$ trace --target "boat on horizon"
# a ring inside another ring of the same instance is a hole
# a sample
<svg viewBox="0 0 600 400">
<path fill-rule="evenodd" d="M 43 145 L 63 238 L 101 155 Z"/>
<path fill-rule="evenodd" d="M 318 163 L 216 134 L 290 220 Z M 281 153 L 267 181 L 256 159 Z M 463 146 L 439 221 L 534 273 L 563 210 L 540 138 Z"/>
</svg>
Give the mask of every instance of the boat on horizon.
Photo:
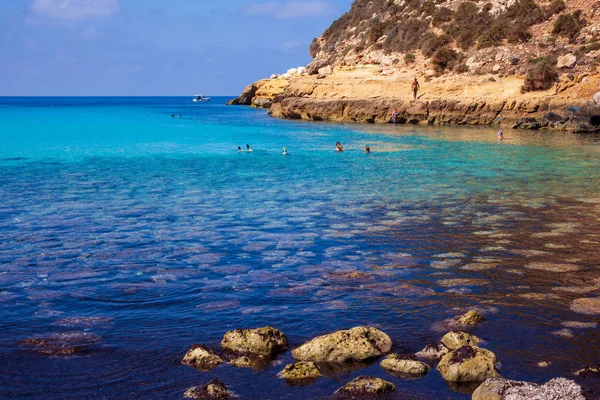
<svg viewBox="0 0 600 400">
<path fill-rule="evenodd" d="M 211 100 L 211 98 L 200 94 L 199 95 L 195 95 L 193 99 L 193 102 L 207 102 Z"/>
</svg>

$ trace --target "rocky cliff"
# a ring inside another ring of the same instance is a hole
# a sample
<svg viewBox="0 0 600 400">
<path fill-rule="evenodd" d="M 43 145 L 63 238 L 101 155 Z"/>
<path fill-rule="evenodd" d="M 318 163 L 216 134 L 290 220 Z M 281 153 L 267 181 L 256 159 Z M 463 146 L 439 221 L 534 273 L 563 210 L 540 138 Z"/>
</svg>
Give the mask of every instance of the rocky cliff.
<svg viewBox="0 0 600 400">
<path fill-rule="evenodd" d="M 600 2 L 592 0 L 570 0 L 567 4 L 561 0 L 493 0 L 489 1 L 455 0 L 356 0 L 349 11 L 337 20 L 320 37 L 315 39 L 309 48 L 313 61 L 304 69 L 296 69 L 249 86 L 233 104 L 245 104 L 268 108 L 274 117 L 376 123 L 388 121 L 393 109 L 399 113 L 398 122 L 430 124 L 499 124 L 532 129 L 544 127 L 577 131 L 600 131 Z M 414 77 L 420 78 L 421 88 L 418 99 L 412 99 L 411 84 Z"/>
</svg>

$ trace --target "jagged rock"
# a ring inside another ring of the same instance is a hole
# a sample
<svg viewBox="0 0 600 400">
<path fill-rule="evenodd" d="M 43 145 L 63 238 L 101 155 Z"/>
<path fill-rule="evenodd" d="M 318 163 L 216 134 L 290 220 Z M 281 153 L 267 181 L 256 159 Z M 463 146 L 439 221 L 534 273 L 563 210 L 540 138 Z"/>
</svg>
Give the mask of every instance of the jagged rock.
<svg viewBox="0 0 600 400">
<path fill-rule="evenodd" d="M 596 92 L 598 93 L 595 93 L 593 97 L 593 101 L 595 105 L 600 105 L 600 92 Z"/>
<path fill-rule="evenodd" d="M 483 381 L 490 378 L 499 376 L 495 368 L 496 360 L 495 354 L 488 350 L 474 346 L 466 345 L 445 355 L 440 361 L 437 368 L 446 381 L 460 382 L 477 381 Z"/>
<path fill-rule="evenodd" d="M 451 351 L 440 341 L 440 342 L 432 344 L 428 344 L 424 349 L 414 355 L 418 357 L 428 359 L 440 359 Z"/>
<path fill-rule="evenodd" d="M 288 346 L 286 337 L 282 332 L 271 327 L 267 326 L 262 328 L 243 330 L 238 329 L 227 332 L 220 345 L 225 349 L 238 354 L 251 354 L 271 356 L 287 350 Z"/>
<path fill-rule="evenodd" d="M 389 352 L 392 346 L 392 342 L 388 335 L 374 328 L 370 327 L 361 326 L 347 330 L 343 330 L 317 337 L 292 351 L 292 355 L 296 360 L 307 361 L 331 361 L 335 362 L 358 361 L 364 360 L 380 356 Z"/>
<path fill-rule="evenodd" d="M 495 73 L 499 72 L 502 68 L 501 65 L 500 65 L 497 64 L 492 67 L 492 71 Z"/>
<path fill-rule="evenodd" d="M 452 331 L 443 336 L 440 342 L 450 350 L 456 350 L 465 345 L 472 346 L 477 346 L 481 341 L 481 339 L 473 335 L 460 331 Z"/>
<path fill-rule="evenodd" d="M 184 397 L 193 399 L 210 400 L 212 399 L 217 400 L 222 400 L 234 398 L 235 396 L 232 392 L 228 391 L 225 384 L 217 380 L 213 379 L 205 385 L 193 387 L 189 389 L 184 393 Z"/>
<path fill-rule="evenodd" d="M 318 69 L 318 71 L 317 71 L 319 75 L 326 75 L 324 76 L 330 75 L 333 71 L 331 65 L 327 65 Z"/>
<path fill-rule="evenodd" d="M 182 363 L 204 371 L 207 371 L 212 369 L 224 362 L 221 357 L 216 354 L 203 345 L 194 344 L 188 351 L 183 358 Z"/>
<path fill-rule="evenodd" d="M 537 119 L 529 117 L 526 117 L 517 122 L 516 127 L 522 129 L 527 129 L 536 130 L 541 128 L 542 126 L 540 122 Z"/>
<path fill-rule="evenodd" d="M 391 354 L 381 361 L 380 366 L 384 369 L 396 376 L 410 378 L 423 376 L 427 374 L 431 368 L 429 365 L 417 360 L 415 356 L 400 356 L 396 354 Z"/>
<path fill-rule="evenodd" d="M 288 364 L 282 371 L 278 373 L 278 377 L 288 380 L 309 380 L 318 378 L 321 374 L 319 368 L 317 364 L 311 361 L 303 361 L 293 364 Z"/>
<path fill-rule="evenodd" d="M 590 366 L 577 371 L 574 374 L 578 376 L 590 376 L 598 378 L 600 378 L 600 366 Z"/>
<path fill-rule="evenodd" d="M 279 75 L 277 74 L 272 74 L 270 77 L 270 79 L 278 79 L 279 77 Z"/>
<path fill-rule="evenodd" d="M 336 391 L 335 393 L 366 394 L 382 394 L 391 392 L 395 390 L 395 385 L 382 379 L 369 376 L 361 376 L 356 378 Z"/>
<path fill-rule="evenodd" d="M 314 75 L 318 74 L 319 69 L 329 65 L 329 60 L 318 59 L 313 61 L 306 67 L 306 73 L 309 75 Z"/>
<path fill-rule="evenodd" d="M 549 126 L 553 127 L 560 123 L 564 123 L 565 122 L 565 118 L 560 115 L 553 112 L 551 112 L 544 115 L 542 121 L 542 126 Z"/>
<path fill-rule="evenodd" d="M 258 88 L 257 84 L 253 84 L 248 86 L 247 86 L 240 96 L 237 98 L 229 101 L 227 104 L 232 105 L 250 105 L 252 104 L 252 100 L 254 97 Z"/>
<path fill-rule="evenodd" d="M 482 315 L 477 312 L 473 310 L 471 310 L 461 316 L 456 317 L 452 320 L 458 325 L 463 326 L 469 326 L 476 325 L 486 320 Z"/>
<path fill-rule="evenodd" d="M 543 385 L 538 385 L 531 383 L 508 380 L 501 378 L 491 378 L 482 383 L 473 393 L 472 400 L 584 400 L 581 387 L 574 382 L 563 378 L 555 378 Z"/>
<path fill-rule="evenodd" d="M 574 67 L 576 65 L 577 61 L 577 57 L 573 54 L 570 53 L 568 54 L 558 58 L 557 63 L 557 68 L 561 69 L 562 68 L 566 68 L 570 69 Z"/>
<path fill-rule="evenodd" d="M 258 108 L 268 108 L 272 105 L 273 101 L 272 99 L 268 98 L 254 98 L 252 101 L 252 105 Z"/>
</svg>

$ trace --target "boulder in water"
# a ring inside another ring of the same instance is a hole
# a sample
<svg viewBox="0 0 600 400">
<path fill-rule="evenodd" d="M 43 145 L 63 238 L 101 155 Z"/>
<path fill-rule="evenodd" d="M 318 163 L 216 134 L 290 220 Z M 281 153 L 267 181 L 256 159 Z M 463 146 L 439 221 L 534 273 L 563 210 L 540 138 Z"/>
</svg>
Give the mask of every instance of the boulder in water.
<svg viewBox="0 0 600 400">
<path fill-rule="evenodd" d="M 477 336 L 469 334 L 465 332 L 453 330 L 445 335 L 441 340 L 441 343 L 446 346 L 450 350 L 456 350 L 461 347 L 465 345 L 473 346 L 477 346 L 481 341 Z"/>
<path fill-rule="evenodd" d="M 183 358 L 182 363 L 193 367 L 203 371 L 208 371 L 214 368 L 220 364 L 224 362 L 219 356 L 209 349 L 203 345 L 196 344 L 191 347 Z"/>
<path fill-rule="evenodd" d="M 582 388 L 576 383 L 570 380 L 563 378 L 555 378 L 543 385 L 538 385 L 533 383 L 514 381 L 501 378 L 491 378 L 482 383 L 473 393 L 472 400 L 544 400 L 549 399 L 572 400 L 584 400 L 585 398 L 582 393 Z"/>
<path fill-rule="evenodd" d="M 380 364 L 381 367 L 392 374 L 401 378 L 415 378 L 423 376 L 427 374 L 431 368 L 428 364 L 418 361 L 415 356 L 410 355 L 406 356 L 402 356 L 395 354 L 389 354 Z"/>
<path fill-rule="evenodd" d="M 231 399 L 235 397 L 233 393 L 227 390 L 226 384 L 214 379 L 204 385 L 193 387 L 189 389 L 184 393 L 184 397 L 193 399 L 208 400 L 222 400 Z"/>
<path fill-rule="evenodd" d="M 374 328 L 370 327 L 361 326 L 347 330 L 343 330 L 317 337 L 297 348 L 292 351 L 292 355 L 296 360 L 305 361 L 320 361 L 341 362 L 366 360 L 371 358 L 378 357 L 389 352 L 392 346 L 392 341 L 388 335 Z"/>
<path fill-rule="evenodd" d="M 463 315 L 455 317 L 453 320 L 457 325 L 462 326 L 471 326 L 476 325 L 486 320 L 484 317 L 476 311 L 471 310 Z"/>
<path fill-rule="evenodd" d="M 418 357 L 426 359 L 440 359 L 446 354 L 451 351 L 440 341 L 440 342 L 429 344 L 421 351 L 414 354 Z"/>
<path fill-rule="evenodd" d="M 458 349 L 446 354 L 440 361 L 437 367 L 445 381 L 459 382 L 483 381 L 489 378 L 497 377 L 498 373 L 495 368 L 496 360 L 495 354 L 488 350 L 474 346 L 464 345 Z"/>
<path fill-rule="evenodd" d="M 227 332 L 221 342 L 221 346 L 226 350 L 230 351 L 237 354 L 247 354 L 272 356 L 287 350 L 288 346 L 287 339 L 282 332 L 274 328 L 268 326 L 260 328 L 244 330 L 238 329 Z"/>
<path fill-rule="evenodd" d="M 292 381 L 313 380 L 321 376 L 318 366 L 316 363 L 309 361 L 303 361 L 293 364 L 288 364 L 277 376 L 284 379 Z"/>
<path fill-rule="evenodd" d="M 382 379 L 370 376 L 361 376 L 356 378 L 336 391 L 335 394 L 350 394 L 354 395 L 359 394 L 382 394 L 389 393 L 395 390 L 395 385 Z"/>
</svg>

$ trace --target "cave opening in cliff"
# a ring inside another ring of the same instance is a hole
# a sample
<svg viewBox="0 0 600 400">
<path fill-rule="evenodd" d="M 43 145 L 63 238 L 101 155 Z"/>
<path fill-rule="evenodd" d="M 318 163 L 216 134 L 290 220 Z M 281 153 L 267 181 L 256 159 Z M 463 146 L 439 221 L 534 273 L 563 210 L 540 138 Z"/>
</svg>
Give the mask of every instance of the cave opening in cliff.
<svg viewBox="0 0 600 400">
<path fill-rule="evenodd" d="M 600 115 L 592 115 L 590 121 L 591 125 L 596 126 L 600 126 Z"/>
</svg>

